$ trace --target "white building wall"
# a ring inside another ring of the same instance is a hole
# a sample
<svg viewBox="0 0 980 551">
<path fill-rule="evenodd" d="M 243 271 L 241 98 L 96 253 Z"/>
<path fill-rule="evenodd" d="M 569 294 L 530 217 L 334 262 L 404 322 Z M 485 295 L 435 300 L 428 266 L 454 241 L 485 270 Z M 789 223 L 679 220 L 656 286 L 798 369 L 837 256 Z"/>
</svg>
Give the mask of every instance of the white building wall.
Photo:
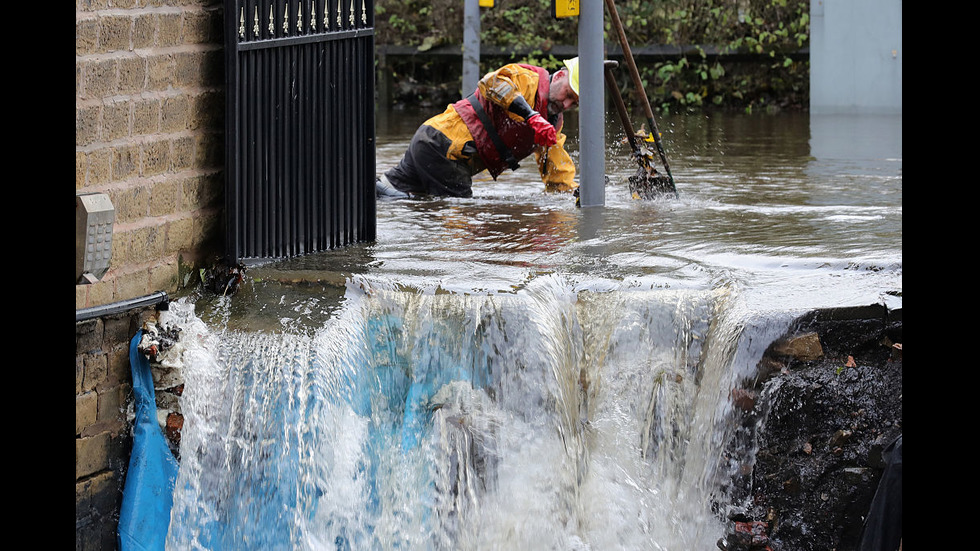
<svg viewBox="0 0 980 551">
<path fill-rule="evenodd" d="M 811 0 L 810 77 L 810 114 L 902 114 L 902 0 Z"/>
</svg>

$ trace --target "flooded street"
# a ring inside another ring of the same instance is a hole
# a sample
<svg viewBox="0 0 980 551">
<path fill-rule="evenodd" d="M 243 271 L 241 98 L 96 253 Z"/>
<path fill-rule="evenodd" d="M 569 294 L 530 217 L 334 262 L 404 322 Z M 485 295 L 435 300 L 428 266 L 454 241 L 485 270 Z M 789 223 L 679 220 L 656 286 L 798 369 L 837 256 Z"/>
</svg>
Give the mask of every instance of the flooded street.
<svg viewBox="0 0 980 551">
<path fill-rule="evenodd" d="M 902 289 L 902 167 L 901 116 L 765 115 L 719 114 L 663 117 L 658 121 L 679 197 L 645 202 L 630 198 L 627 179 L 636 171 L 615 116 L 608 112 L 605 206 L 579 209 L 569 195 L 544 193 L 531 157 L 515 172 L 506 171 L 495 183 L 484 174 L 475 177 L 473 198 L 437 198 L 377 203 L 377 241 L 253 268 L 257 279 L 307 279 L 341 285 L 355 275 L 423 289 L 462 292 L 509 292 L 544 274 L 559 274 L 573 285 L 599 289 L 623 284 L 635 288 L 710 288 L 722 281 L 742 289 L 753 308 L 783 310 L 895 302 Z M 378 119 L 377 171 L 381 172 L 399 161 L 414 130 L 429 113 L 392 112 Z M 577 162 L 577 118 L 570 116 L 567 123 L 569 151 Z M 256 286 L 258 304 L 270 304 L 266 291 L 283 299 L 276 287 Z M 296 303 L 282 305 L 289 309 L 310 310 Z"/>
<path fill-rule="evenodd" d="M 795 315 L 809 309 L 877 304 L 902 308 L 902 153 L 900 117 L 840 117 L 783 114 L 672 116 L 658 120 L 679 197 L 652 201 L 633 200 L 626 185 L 635 168 L 617 127 L 607 129 L 605 206 L 578 209 L 569 194 L 546 194 L 530 158 L 495 182 L 477 177 L 472 198 L 379 201 L 376 242 L 250 267 L 243 287 L 232 297 L 199 296 L 174 302 L 168 315 L 183 327 L 184 427 L 168 549 L 407 550 L 623 549 L 677 551 L 712 549 L 724 533 L 733 478 L 741 466 L 724 452 L 737 431 L 731 392 L 753 376 L 767 345 L 787 331 Z M 401 113 L 378 118 L 378 173 L 397 162 L 424 114 Z M 578 159 L 576 119 L 568 117 L 570 153 Z"/>
</svg>

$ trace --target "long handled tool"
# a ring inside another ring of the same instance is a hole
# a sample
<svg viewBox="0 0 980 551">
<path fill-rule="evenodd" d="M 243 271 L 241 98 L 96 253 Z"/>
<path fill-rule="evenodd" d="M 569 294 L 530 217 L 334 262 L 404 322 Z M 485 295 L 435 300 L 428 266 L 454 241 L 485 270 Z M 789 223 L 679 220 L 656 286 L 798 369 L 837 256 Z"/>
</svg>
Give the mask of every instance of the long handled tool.
<svg viewBox="0 0 980 551">
<path fill-rule="evenodd" d="M 653 199 L 668 194 L 676 195 L 676 189 L 668 177 L 660 174 L 654 169 L 652 152 L 638 141 L 617 83 L 613 71 L 618 66 L 618 62 L 613 60 L 605 60 L 604 65 L 605 80 L 613 100 L 624 129 L 634 159 L 638 165 L 637 173 L 629 178 L 629 188 L 631 195 L 634 199 Z"/>
<path fill-rule="evenodd" d="M 663 146 L 659 130 L 641 80 L 616 7 L 613 0 L 604 0 L 610 13 L 610 18 L 618 36 L 623 52 L 624 58 L 629 69 L 634 86 L 639 91 L 645 113 L 660 159 L 667 174 L 670 189 L 676 196 L 676 188 Z M 614 96 L 619 94 L 617 86 Z M 628 132 L 633 139 L 633 132 Z M 607 80 L 609 76 L 607 67 Z"/>
</svg>

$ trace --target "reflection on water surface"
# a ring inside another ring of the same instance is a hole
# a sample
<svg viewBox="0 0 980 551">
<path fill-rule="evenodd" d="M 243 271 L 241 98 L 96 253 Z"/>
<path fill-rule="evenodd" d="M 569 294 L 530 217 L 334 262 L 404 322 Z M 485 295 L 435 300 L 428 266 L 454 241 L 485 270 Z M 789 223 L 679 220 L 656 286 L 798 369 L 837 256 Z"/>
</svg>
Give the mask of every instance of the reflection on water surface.
<svg viewBox="0 0 980 551">
<path fill-rule="evenodd" d="M 902 163 L 901 116 L 765 115 L 713 114 L 664 117 L 659 123 L 679 194 L 679 198 L 639 202 L 628 197 L 627 180 L 635 169 L 619 127 L 611 122 L 607 132 L 606 172 L 609 178 L 603 207 L 578 209 L 569 195 L 545 193 L 532 162 L 493 181 L 484 175 L 476 178 L 472 199 L 440 198 L 378 202 L 377 241 L 252 268 L 251 273 L 262 281 L 310 281 L 339 285 L 352 275 L 383 279 L 399 285 L 464 292 L 508 292 L 543 274 L 560 273 L 586 287 L 614 283 L 653 288 L 708 288 L 731 279 L 761 308 L 810 308 L 894 301 L 902 289 Z M 379 173 L 397 162 L 424 113 L 390 112 L 378 130 L 377 164 Z M 577 160 L 577 121 L 573 115 L 567 121 L 570 154 Z M 257 291 L 257 302 L 269 304 L 263 292 L 280 293 L 278 285 Z"/>
</svg>

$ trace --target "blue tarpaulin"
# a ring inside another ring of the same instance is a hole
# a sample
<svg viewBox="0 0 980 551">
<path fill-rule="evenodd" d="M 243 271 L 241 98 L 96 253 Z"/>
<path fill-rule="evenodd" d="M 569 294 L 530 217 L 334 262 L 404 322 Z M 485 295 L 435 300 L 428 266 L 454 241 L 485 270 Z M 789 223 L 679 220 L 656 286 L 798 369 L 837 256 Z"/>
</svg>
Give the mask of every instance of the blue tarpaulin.
<svg viewBox="0 0 980 551">
<path fill-rule="evenodd" d="M 170 522 L 170 516 L 173 500 L 173 491 L 178 471 L 178 464 L 159 426 L 156 415 L 155 393 L 149 361 L 138 349 L 143 333 L 139 331 L 130 342 L 130 356 L 135 404 L 135 413 L 133 446 L 124 488 L 118 528 L 120 550 L 128 551 L 164 550 Z"/>
</svg>

